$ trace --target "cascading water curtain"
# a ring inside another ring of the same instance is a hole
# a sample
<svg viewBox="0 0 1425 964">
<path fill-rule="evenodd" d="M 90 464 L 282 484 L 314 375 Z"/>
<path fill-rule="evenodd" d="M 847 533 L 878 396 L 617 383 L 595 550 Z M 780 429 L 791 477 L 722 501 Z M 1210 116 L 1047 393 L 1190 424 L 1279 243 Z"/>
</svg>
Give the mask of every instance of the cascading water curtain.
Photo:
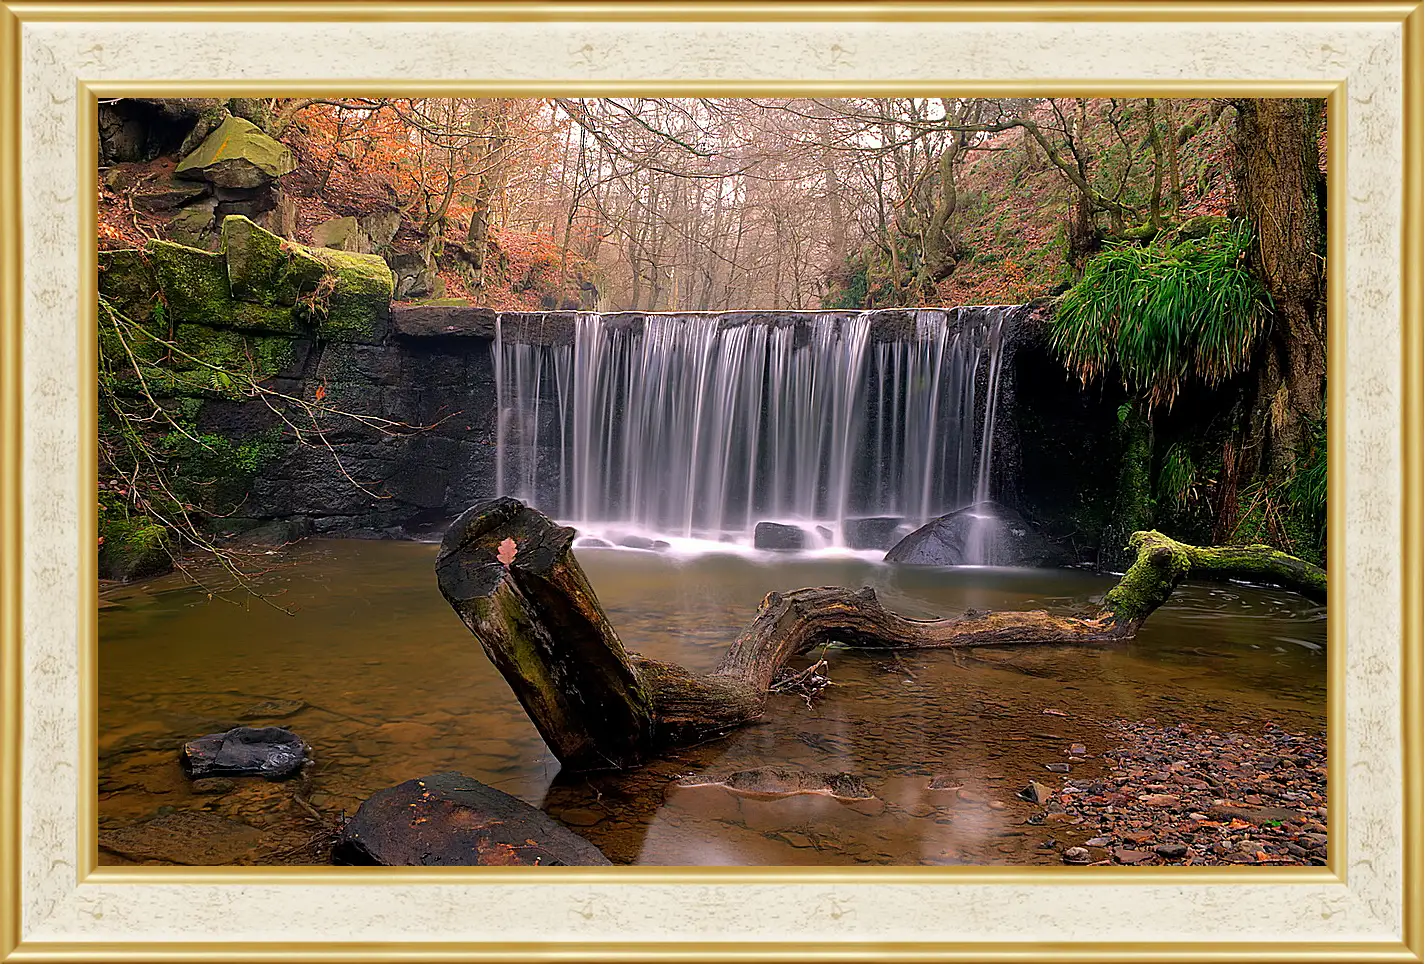
<svg viewBox="0 0 1425 964">
<path fill-rule="evenodd" d="M 878 328 L 878 312 L 780 313 L 751 322 L 734 314 L 647 314 L 639 325 L 613 324 L 595 312 L 576 316 L 570 345 L 522 344 L 497 320 L 495 362 L 500 414 L 497 468 L 500 491 L 526 499 L 590 532 L 615 526 L 670 536 L 746 541 L 759 520 L 825 525 L 837 541 L 844 518 L 894 515 L 913 525 L 988 495 L 1005 309 L 922 309 L 890 334 Z"/>
</svg>

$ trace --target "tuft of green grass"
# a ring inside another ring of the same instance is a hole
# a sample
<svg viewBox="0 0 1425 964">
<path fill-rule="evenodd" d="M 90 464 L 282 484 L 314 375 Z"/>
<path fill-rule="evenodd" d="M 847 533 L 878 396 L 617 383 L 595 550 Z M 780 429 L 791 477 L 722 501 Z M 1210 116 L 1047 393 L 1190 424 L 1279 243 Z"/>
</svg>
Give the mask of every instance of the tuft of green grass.
<svg viewBox="0 0 1425 964">
<path fill-rule="evenodd" d="M 1050 345 L 1085 384 L 1117 373 L 1126 389 L 1146 399 L 1152 405 L 1171 405 L 1186 383 L 1194 377 L 1210 387 L 1246 369 L 1254 346 L 1265 330 L 1273 310 L 1269 295 L 1248 267 L 1251 230 L 1244 222 L 1232 222 L 1200 239 L 1149 247 L 1125 245 L 1108 249 L 1088 261 L 1082 278 L 1066 293 L 1049 327 Z"/>
</svg>

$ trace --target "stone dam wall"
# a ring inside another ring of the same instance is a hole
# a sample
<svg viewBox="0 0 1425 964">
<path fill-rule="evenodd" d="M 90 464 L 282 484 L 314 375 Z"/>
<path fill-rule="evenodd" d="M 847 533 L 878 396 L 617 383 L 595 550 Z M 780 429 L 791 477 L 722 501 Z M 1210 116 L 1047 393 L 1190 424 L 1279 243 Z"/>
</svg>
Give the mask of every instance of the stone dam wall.
<svg viewBox="0 0 1425 964">
<path fill-rule="evenodd" d="M 354 418 L 327 417 L 319 445 L 296 440 L 282 405 L 227 389 L 181 355 L 164 361 L 172 375 L 154 392 L 191 413 L 196 431 L 241 443 L 257 440 L 259 456 L 234 474 L 231 513 L 217 522 L 219 531 L 275 542 L 323 534 L 378 538 L 422 538 L 467 507 L 497 494 L 498 409 L 495 354 L 496 320 L 506 341 L 560 346 L 573 340 L 575 312 L 504 312 L 453 304 L 392 304 L 392 272 L 379 256 L 301 246 L 270 233 L 243 216 L 224 220 L 220 251 L 211 252 L 157 240 L 140 249 L 100 253 L 100 302 L 159 332 L 182 352 L 245 370 L 274 390 L 312 404 L 320 400 L 343 412 L 398 423 L 384 431 Z M 1006 411 L 1005 480 L 995 497 L 1017 507 L 1020 448 L 1016 426 L 1025 394 L 1016 384 L 1015 348 L 1034 343 L 1035 324 L 1026 321 L 1008 345 L 1003 383 L 1011 401 Z M 856 317 L 860 312 L 741 311 L 715 314 L 720 327 L 753 324 L 795 327 L 798 344 L 817 316 Z M 870 313 L 870 341 L 899 339 L 915 328 L 915 310 L 887 309 Z M 647 316 L 636 311 L 603 315 L 605 325 L 638 328 Z M 557 457 L 557 452 L 538 451 L 535 459 Z"/>
</svg>

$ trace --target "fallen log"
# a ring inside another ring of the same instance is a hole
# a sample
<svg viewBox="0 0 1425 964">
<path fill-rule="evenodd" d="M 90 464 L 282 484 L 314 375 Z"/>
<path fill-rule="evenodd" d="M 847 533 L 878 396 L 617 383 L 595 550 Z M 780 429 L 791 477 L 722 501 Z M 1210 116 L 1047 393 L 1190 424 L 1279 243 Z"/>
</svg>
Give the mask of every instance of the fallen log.
<svg viewBox="0 0 1425 964">
<path fill-rule="evenodd" d="M 870 588 L 819 587 L 766 595 L 755 617 L 710 674 L 697 674 L 677 665 L 626 652 L 571 549 L 575 533 L 513 498 L 500 498 L 470 508 L 447 531 L 436 564 L 440 590 L 508 682 L 553 753 L 570 770 L 624 769 L 639 765 L 668 748 L 708 740 L 758 718 L 778 672 L 794 657 L 828 644 L 867 649 L 920 649 L 1058 644 L 1085 645 L 1128 639 L 1188 576 L 1274 583 L 1324 602 L 1326 577 L 1321 569 L 1266 546 L 1199 547 L 1177 542 L 1155 531 L 1136 532 L 1129 541 L 1136 560 L 1095 611 L 1078 617 L 1040 611 L 970 612 L 955 618 L 916 620 L 887 611 Z"/>
</svg>

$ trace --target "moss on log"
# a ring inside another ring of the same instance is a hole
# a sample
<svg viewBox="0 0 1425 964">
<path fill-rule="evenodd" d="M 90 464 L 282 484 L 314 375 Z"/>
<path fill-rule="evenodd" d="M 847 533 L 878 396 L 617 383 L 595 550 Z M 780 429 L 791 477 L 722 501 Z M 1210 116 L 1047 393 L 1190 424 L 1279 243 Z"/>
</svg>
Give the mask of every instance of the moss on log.
<svg viewBox="0 0 1425 964">
<path fill-rule="evenodd" d="M 793 658 L 828 644 L 867 649 L 920 649 L 1039 645 L 1088 645 L 1128 639 L 1187 577 L 1271 582 L 1324 600 L 1325 572 L 1267 546 L 1199 547 L 1177 542 L 1155 531 L 1134 532 L 1129 544 L 1136 561 L 1096 611 L 1077 617 L 1039 611 L 969 612 L 955 618 L 916 620 L 886 611 L 871 588 L 819 587 L 766 595 L 750 625 L 735 639 L 712 674 L 696 674 L 678 665 L 626 653 L 571 550 L 574 533 L 514 499 L 501 498 L 471 508 L 447 531 L 436 565 L 440 589 L 511 686 L 554 754 L 571 770 L 629 768 L 671 747 L 704 741 L 759 718 L 776 674 Z"/>
</svg>

